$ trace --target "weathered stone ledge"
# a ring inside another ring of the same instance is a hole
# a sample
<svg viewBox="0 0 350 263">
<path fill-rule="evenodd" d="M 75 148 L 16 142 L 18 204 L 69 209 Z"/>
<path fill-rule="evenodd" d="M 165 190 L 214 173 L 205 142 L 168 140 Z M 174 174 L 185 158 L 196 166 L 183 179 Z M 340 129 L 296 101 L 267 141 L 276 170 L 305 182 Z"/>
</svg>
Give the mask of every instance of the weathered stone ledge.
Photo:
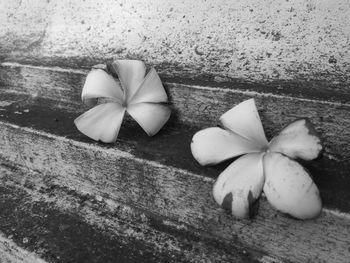
<svg viewBox="0 0 350 263">
<path fill-rule="evenodd" d="M 317 97 L 317 92 L 291 94 L 283 91 L 279 94 L 273 94 L 266 91 L 262 92 L 257 88 L 247 85 L 240 86 L 236 89 L 221 87 L 213 87 L 165 82 L 165 87 L 168 93 L 173 110 L 172 120 L 181 123 L 204 127 L 217 125 L 219 116 L 236 104 L 251 97 L 255 98 L 268 138 L 271 138 L 290 122 L 298 118 L 308 117 L 314 124 L 324 139 L 326 157 L 348 164 L 350 158 L 350 124 L 348 120 L 350 109 L 350 93 L 345 94 L 333 92 L 334 96 Z M 53 106 L 77 113 L 85 111 L 80 99 L 81 91 L 87 71 L 56 68 L 38 67 L 9 63 L 0 65 L 0 84 L 2 91 L 13 93 L 27 94 L 35 98 L 45 98 L 51 100 Z"/>
<path fill-rule="evenodd" d="M 189 78 L 181 74 L 181 72 L 177 75 L 169 76 L 166 68 L 157 67 L 156 68 L 166 86 L 172 86 L 178 84 L 183 87 L 208 87 L 214 90 L 218 88 L 228 92 L 250 92 L 260 94 L 267 94 L 271 96 L 276 96 L 289 97 L 314 101 L 315 100 L 323 103 L 350 104 L 349 85 L 347 82 L 330 82 L 322 80 L 305 80 L 301 79 L 297 80 L 287 79 L 288 80 L 251 81 L 247 79 L 235 79 L 228 81 L 218 81 L 214 79 L 209 79 L 204 76 L 200 78 Z M 112 61 L 110 60 L 92 61 L 88 66 L 84 65 L 78 68 L 72 68 L 67 65 L 63 64 L 61 68 L 54 63 L 46 63 L 41 61 L 38 64 L 31 60 L 18 63 L 13 61 L 5 62 L 0 63 L 0 75 L 4 86 L 17 86 L 22 83 L 31 83 L 27 89 L 31 89 L 34 83 L 42 84 L 44 89 L 48 84 L 48 80 L 50 79 L 64 86 L 55 86 L 56 91 L 68 89 L 67 85 L 65 81 L 71 80 L 71 90 L 79 91 L 91 66 L 101 63 L 103 64 Z M 70 97 L 71 100 L 76 97 Z"/>
<path fill-rule="evenodd" d="M 190 155 L 189 143 L 195 127 L 172 128 L 171 124 L 165 127 L 161 133 L 157 135 L 157 142 L 143 134 L 141 129 L 127 121 L 121 131 L 119 139 L 115 145 L 109 145 L 93 142 L 78 133 L 72 124 L 75 114 L 32 103 L 31 98 L 26 101 L 22 97 L 19 104 L 15 102 L 5 107 L 0 125 L 2 131 L 1 138 L 1 160 L 39 172 L 34 176 L 17 179 L 30 185 L 44 185 L 48 188 L 53 187 L 67 188 L 77 193 L 96 196 L 133 206 L 159 215 L 178 224 L 183 224 L 228 244 L 234 244 L 238 242 L 251 249 L 260 251 L 274 257 L 301 262 L 318 259 L 334 262 L 341 262 L 349 256 L 347 248 L 350 235 L 350 223 L 347 217 L 325 211 L 319 219 L 303 222 L 288 218 L 271 209 L 266 200 L 262 199 L 258 216 L 253 220 L 235 220 L 216 205 L 211 196 L 211 190 L 214 179 L 226 165 L 208 168 L 198 166 Z M 338 181 L 333 178 L 323 182 L 316 179 L 327 207 L 343 205 L 349 201 L 345 171 Z M 320 171 L 330 166 L 320 161 L 312 168 Z M 346 204 L 342 209 L 347 212 L 350 206 Z M 325 177 L 332 171 L 326 170 Z M 5 180 L 18 180 L 8 178 Z"/>
<path fill-rule="evenodd" d="M 238 262 L 247 263 L 252 261 L 265 263 L 272 258 L 262 253 L 242 246 L 239 242 L 229 245 L 207 236 L 200 235 L 199 231 L 194 231 L 184 225 L 180 225 L 168 219 L 141 209 L 128 206 L 103 197 L 80 193 L 68 188 L 57 185 L 46 185 L 39 182 L 35 182 L 25 179 L 38 177 L 37 172 L 4 166 L 0 166 L 0 179 L 2 184 L 0 188 L 0 205 L 2 212 L 0 216 L 0 225 L 2 232 L 9 237 L 16 251 L 27 251 L 22 253 L 30 255 L 30 251 L 50 262 L 129 262 L 198 262 L 206 259 L 212 262 Z M 17 254 L 18 262 L 37 262 L 19 258 L 21 254 Z M 3 253 L 8 256 L 9 252 Z"/>
</svg>

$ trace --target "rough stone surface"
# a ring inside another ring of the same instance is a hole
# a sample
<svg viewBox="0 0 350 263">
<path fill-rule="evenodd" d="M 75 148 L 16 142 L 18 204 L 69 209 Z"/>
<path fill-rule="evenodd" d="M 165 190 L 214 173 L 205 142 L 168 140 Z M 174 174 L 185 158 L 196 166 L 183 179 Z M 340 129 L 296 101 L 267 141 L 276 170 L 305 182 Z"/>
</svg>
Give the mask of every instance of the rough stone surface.
<svg viewBox="0 0 350 263">
<path fill-rule="evenodd" d="M 247 248 L 262 251 L 274 257 L 300 262 L 324 260 L 328 262 L 342 262 L 349 257 L 348 242 L 350 236 L 348 215 L 342 215 L 325 209 L 320 218 L 304 222 L 286 217 L 273 210 L 264 198 L 260 201 L 260 209 L 257 217 L 252 220 L 236 220 L 222 210 L 214 201 L 211 195 L 211 191 L 214 179 L 227 164 L 210 168 L 199 166 L 191 157 L 188 148 L 191 130 L 186 127 L 181 131 L 178 126 L 173 130 L 169 127 L 157 136 L 157 141 L 144 135 L 141 129 L 126 123 L 120 134 L 121 138 L 115 145 L 107 145 L 91 141 L 78 133 L 71 124 L 73 117 L 67 113 L 58 111 L 50 112 L 49 108 L 23 106 L 23 108 L 10 105 L 7 113 L 0 125 L 2 131 L 0 145 L 3 150 L 0 156 L 2 161 L 39 172 L 27 177 L 7 177 L 4 181 L 14 181 L 25 185 L 66 188 L 79 194 L 88 194 L 99 199 L 104 198 L 134 206 L 142 210 L 157 214 L 177 224 L 184 224 L 198 230 L 204 235 L 232 244 L 241 244 Z M 331 203 L 333 198 L 343 198 L 344 202 L 336 201 L 336 205 L 347 203 L 347 181 L 345 177 L 338 180 L 338 184 L 345 186 L 341 194 L 337 186 L 324 195 Z M 331 185 L 336 181 L 328 176 L 320 191 L 323 197 L 323 188 Z M 334 170 L 325 172 L 326 176 L 335 174 Z M 29 108 L 29 113 L 23 110 Z"/>
<path fill-rule="evenodd" d="M 38 173 L 31 171 L 23 171 L 0 165 L 0 207 L 2 212 L 0 216 L 0 226 L 3 232 L 13 240 L 9 242 L 19 252 L 27 250 L 33 251 L 49 262 L 94 263 L 123 262 L 127 263 L 150 262 L 180 262 L 231 262 L 244 263 L 257 262 L 266 263 L 269 256 L 263 253 L 244 247 L 238 242 L 229 245 L 212 237 L 200 235 L 200 233 L 183 224 L 179 224 L 161 216 L 115 202 L 107 197 L 96 196 L 77 192 L 72 189 L 28 180 L 30 178 L 38 178 Z M 42 262 L 32 260 L 32 253 L 26 252 L 28 261 L 20 259 L 21 253 L 14 254 L 20 260 L 11 262 Z M 281 261 L 271 257 L 276 263 Z"/>
<path fill-rule="evenodd" d="M 41 259 L 34 253 L 28 251 L 20 247 L 12 240 L 13 236 L 14 235 L 9 235 L 10 238 L 7 238 L 1 231 L 0 238 L 0 262 L 3 263 L 45 263 L 47 262 Z M 22 238 L 22 243 L 27 241 L 28 240 L 24 238 L 23 240 Z"/>
<path fill-rule="evenodd" d="M 167 75 L 196 79 L 210 78 L 218 82 L 236 79 L 242 79 L 254 81 L 275 80 L 322 80 L 332 83 L 349 82 L 350 68 L 350 54 L 349 50 L 350 24 L 348 20 L 350 12 L 350 5 L 347 0 L 323 1 L 310 0 L 306 1 L 295 0 L 289 1 L 270 0 L 206 1 L 139 1 L 113 0 L 103 1 L 83 0 L 43 1 L 17 0 L 11 1 L 1 0 L 0 5 L 0 56 L 5 60 L 25 61 L 33 63 L 64 65 L 88 67 L 97 62 L 116 57 L 121 58 L 140 58 L 151 64 L 155 65 Z"/>
<path fill-rule="evenodd" d="M 350 26 L 348 22 L 350 3 L 346 0 L 302 0 L 194 1 L 59 0 L 0 0 L 0 96 L 0 181 L 0 229 L 20 247 L 6 248 L 7 240 L 0 237 L 0 255 L 21 261 L 27 250 L 38 254 L 51 262 L 81 261 L 89 253 L 92 262 L 112 261 L 111 256 L 127 259 L 123 253 L 129 253 L 130 262 L 143 260 L 146 254 L 154 261 L 176 262 L 180 261 L 241 262 L 277 262 L 281 259 L 296 262 L 347 262 L 349 257 L 350 201 L 348 170 L 350 166 L 349 116 L 350 106 L 350 56 L 349 52 Z M 286 124 L 298 117 L 309 117 L 321 133 L 326 147 L 323 158 L 305 164 L 314 175 L 326 208 L 319 219 L 303 222 L 288 218 L 273 210 L 262 197 L 257 218 L 250 220 L 235 220 L 216 205 L 210 193 L 214 179 L 229 163 L 211 167 L 200 167 L 192 158 L 189 148 L 190 137 L 201 127 L 216 125 L 218 117 L 235 104 L 250 97 L 255 97 L 269 139 Z M 92 65 L 117 58 L 143 59 L 147 64 L 155 66 L 163 79 L 173 108 L 172 119 L 155 138 L 146 138 L 140 128 L 126 120 L 116 145 L 105 145 L 93 142 L 77 132 L 71 121 L 84 109 L 80 102 L 80 93 L 86 73 Z M 15 166 L 23 172 L 14 172 L 7 166 Z M 125 245 L 136 246 L 129 250 L 120 250 Z"/>
<path fill-rule="evenodd" d="M 348 119 L 350 108 L 350 94 L 337 91 L 338 96 L 330 96 L 336 94 L 330 90 L 323 94 L 319 93 L 317 97 L 300 92 L 291 94 L 286 91 L 281 91 L 277 94 L 245 90 L 246 85 L 232 89 L 225 87 L 211 87 L 165 82 L 165 87 L 170 98 L 170 102 L 173 109 L 171 121 L 178 124 L 183 123 L 203 127 L 214 126 L 218 124 L 218 119 L 223 113 L 242 101 L 251 97 L 255 98 L 268 138 L 270 139 L 279 132 L 288 123 L 298 118 L 308 117 L 315 125 L 324 140 L 326 157 L 335 160 L 339 163 L 348 164 L 350 159 L 350 127 Z M 81 102 L 80 95 L 87 71 L 75 70 L 64 70 L 56 68 L 34 67 L 15 64 L 0 65 L 0 86 L 4 92 L 25 94 L 35 98 L 43 98 L 51 100 L 53 106 L 79 114 L 85 109 Z M 313 94 L 318 92 L 315 86 Z"/>
</svg>

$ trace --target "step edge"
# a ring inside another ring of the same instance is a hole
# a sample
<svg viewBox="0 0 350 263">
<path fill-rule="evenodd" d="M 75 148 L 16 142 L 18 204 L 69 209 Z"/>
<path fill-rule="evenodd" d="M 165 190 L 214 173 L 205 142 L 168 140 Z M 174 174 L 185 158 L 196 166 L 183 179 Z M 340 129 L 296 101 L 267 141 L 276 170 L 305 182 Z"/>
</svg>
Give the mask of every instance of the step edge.
<svg viewBox="0 0 350 263">
<path fill-rule="evenodd" d="M 60 136 L 28 127 L 24 127 L 19 125 L 8 122 L 4 122 L 0 120 L 0 126 L 2 125 L 13 128 L 18 129 L 37 135 L 42 136 L 62 142 L 70 144 L 76 146 L 83 147 L 87 149 L 102 151 L 102 152 L 118 154 L 118 156 L 134 160 L 139 163 L 146 163 L 154 167 L 161 168 L 166 167 L 170 167 L 172 170 L 198 178 L 203 179 L 203 181 L 213 183 L 215 180 L 211 178 L 207 177 L 191 172 L 187 170 L 172 166 L 162 164 L 158 162 L 137 157 L 130 153 L 125 151 L 120 150 L 116 148 L 108 148 L 108 149 L 95 145 L 67 138 L 63 136 Z"/>
<path fill-rule="evenodd" d="M 274 94 L 270 92 L 262 92 L 247 90 L 243 90 L 232 88 L 233 89 L 220 87 L 210 86 L 206 86 L 190 84 L 186 84 L 169 81 L 164 81 L 163 83 L 172 87 L 182 87 L 191 88 L 196 90 L 207 91 L 217 91 L 225 93 L 238 94 L 260 97 L 270 97 L 279 99 L 296 100 L 304 102 L 310 102 L 319 104 L 323 104 L 333 106 L 349 107 L 350 111 L 350 103 L 339 102 L 322 100 L 320 99 L 315 99 L 303 98 L 295 96 Z M 64 68 L 56 66 L 55 67 L 43 66 L 39 66 L 28 64 L 23 64 L 16 62 L 0 62 L 0 67 L 15 68 L 25 68 L 41 70 L 45 71 L 60 72 L 76 74 L 81 75 L 87 75 L 90 70 L 77 69 L 71 68 Z"/>
<path fill-rule="evenodd" d="M 331 222 L 335 223 L 334 222 L 334 220 L 342 220 L 338 222 L 345 222 L 341 224 L 343 226 L 343 224 L 349 224 L 349 221 L 347 220 L 343 221 L 345 220 L 343 218 L 339 218 L 338 215 L 330 214 L 323 214 L 322 218 L 320 218 L 321 222 L 324 222 L 320 225 L 323 225 L 325 228 Z M 285 254 L 278 254 L 279 257 L 284 257 L 287 255 Z M 315 223 L 308 221 L 310 222 L 305 224 L 315 224 Z M 269 224 L 274 225 L 273 222 L 269 222 Z M 339 229 L 339 230 L 345 228 L 343 227 Z M 317 250 L 313 252 L 316 253 L 317 253 Z M 214 210 L 219 210 L 219 208 L 218 208 Z M 261 229 L 261 226 L 257 226 L 255 227 L 260 227 Z M 267 253 L 270 250 L 266 250 Z M 288 222 L 290 223 L 291 222 L 287 220 L 287 222 Z M 284 222 L 284 219 L 281 221 Z M 269 220 L 270 219 L 266 220 L 269 221 Z M 247 242 L 247 240 L 244 241 Z M 343 243 L 342 243 L 343 245 L 345 244 Z M 98 146 L 97 149 L 99 148 Z M 334 227 L 333 230 L 334 232 Z M 244 229 L 243 231 L 245 232 Z M 82 145 L 84 145 L 83 143 Z M 214 213 L 216 213 L 215 211 Z M 249 234 L 249 231 L 248 232 Z"/>
<path fill-rule="evenodd" d="M 236 250 L 246 249 L 251 254 L 258 259 L 259 262 L 264 263 L 269 258 L 275 262 L 287 262 L 287 260 L 253 248 L 247 247 L 242 243 L 235 243 L 234 245 L 228 240 L 220 238 L 214 235 L 210 236 L 202 231 L 193 228 L 193 226 L 182 223 L 152 211 L 145 210 L 136 206 L 106 198 L 100 199 L 93 195 L 89 195 L 86 199 L 93 198 L 99 203 L 107 205 L 101 210 L 102 214 L 100 215 L 99 205 L 96 207 L 89 205 L 77 203 L 75 199 L 84 198 L 84 194 L 80 193 L 74 194 L 69 193 L 69 189 L 58 189 L 59 194 L 55 192 L 49 194 L 40 192 L 36 189 L 31 189 L 27 187 L 20 182 L 10 181 L 6 181 L 6 186 L 8 186 L 25 191 L 35 201 L 40 201 L 45 198 L 47 204 L 52 204 L 62 212 L 66 214 L 67 208 L 78 206 L 78 212 L 74 210 L 71 212 L 88 224 L 94 226 L 103 231 L 110 231 L 111 235 L 118 236 L 118 230 L 114 222 L 109 222 L 111 216 L 119 222 L 126 220 L 131 220 L 135 217 L 141 217 L 142 221 L 146 220 L 146 223 L 155 219 L 161 222 L 162 226 L 170 228 L 166 231 L 161 227 L 158 229 L 149 225 L 144 225 L 138 222 L 131 224 L 131 228 L 142 228 L 146 236 L 149 230 L 154 236 L 158 233 L 164 233 L 165 237 L 160 237 L 165 239 L 173 237 L 180 240 L 184 236 L 188 237 L 188 233 L 194 238 L 194 242 L 205 242 L 207 246 L 213 248 L 218 254 L 220 250 L 213 247 L 212 243 L 219 243 L 223 246 L 223 250 L 227 249 L 232 246 Z M 19 173 L 32 174 L 41 172 L 35 171 L 31 171 L 24 167 L 18 167 L 12 168 L 8 166 L 3 166 L 0 162 L 0 169 L 5 169 L 11 171 L 13 169 Z M 114 216 L 113 210 L 117 207 L 126 210 L 129 215 Z M 148 244 L 152 244 L 152 240 L 141 238 L 141 240 Z M 168 251 L 177 251 L 177 249 L 170 246 Z M 183 233 L 173 233 L 174 228 Z M 134 236 L 130 235 L 131 238 L 137 239 L 137 234 Z M 228 255 L 229 258 L 234 255 Z M 201 257 L 201 255 L 196 256 Z"/>
<path fill-rule="evenodd" d="M 113 148 L 106 149 L 97 145 L 93 145 L 88 143 L 79 141 L 56 135 L 43 131 L 27 127 L 23 127 L 18 125 L 7 122 L 0 121 L 0 126 L 2 125 L 20 130 L 37 135 L 42 136 L 62 142 L 87 149 L 96 150 L 107 153 L 111 153 L 116 154 L 120 157 L 130 159 L 135 161 L 139 163 L 144 163 L 148 164 L 153 167 L 162 168 L 169 168 L 180 173 L 186 174 L 186 175 L 201 179 L 204 182 L 208 182 L 213 184 L 216 180 L 212 178 L 208 177 L 183 169 L 168 165 L 165 165 L 158 162 L 145 159 L 137 157 L 128 152 Z M 350 213 L 343 212 L 337 209 L 322 208 L 322 213 L 329 214 L 333 216 L 347 220 L 350 222 Z M 267 203 L 267 200 L 263 193 L 262 196 Z"/>
</svg>

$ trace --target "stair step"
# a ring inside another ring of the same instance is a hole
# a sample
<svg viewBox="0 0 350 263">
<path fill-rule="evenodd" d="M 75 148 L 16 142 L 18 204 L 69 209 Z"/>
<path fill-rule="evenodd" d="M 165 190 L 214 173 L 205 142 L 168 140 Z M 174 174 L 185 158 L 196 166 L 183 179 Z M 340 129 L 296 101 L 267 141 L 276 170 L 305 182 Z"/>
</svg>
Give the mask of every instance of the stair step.
<svg viewBox="0 0 350 263">
<path fill-rule="evenodd" d="M 272 138 L 288 123 L 298 118 L 308 117 L 315 125 L 324 140 L 325 148 L 325 154 L 330 158 L 337 160 L 342 163 L 350 163 L 350 123 L 348 119 L 350 108 L 350 95 L 338 94 L 342 99 L 333 100 L 329 94 L 326 101 L 323 97 L 317 97 L 315 92 L 311 93 L 306 93 L 297 92 L 298 96 L 291 96 L 287 93 L 276 94 L 266 93 L 267 87 L 261 87 L 248 84 L 233 85 L 229 87 L 215 87 L 173 83 L 165 82 L 165 87 L 169 95 L 173 110 L 172 119 L 178 123 L 203 127 L 217 126 L 219 116 L 243 100 L 254 97 L 268 138 Z M 85 109 L 80 100 L 81 90 L 86 77 L 87 71 L 81 70 L 41 67 L 35 67 L 28 65 L 22 65 L 14 63 L 1 63 L 0 68 L 0 85 L 3 91 L 30 95 L 36 98 L 43 98 L 52 100 L 52 104 L 56 107 L 76 113 L 82 113 Z M 275 88 L 273 83 L 269 87 Z M 291 91 L 296 90 L 290 86 Z"/>
<path fill-rule="evenodd" d="M 50 107 L 49 103 L 44 100 L 21 95 L 19 100 L 12 94 L 3 94 L 2 98 L 10 105 L 2 107 L 0 127 L 2 131 L 0 145 L 2 150 L 1 159 L 6 163 L 36 171 L 35 175 L 17 178 L 13 177 L 4 179 L 27 185 L 42 185 L 46 188 L 57 187 L 71 190 L 77 193 L 100 197 L 137 208 L 173 221 L 175 225 L 181 225 L 202 233 L 228 245 L 248 248 L 281 259 L 287 259 L 300 262 L 322 258 L 329 262 L 342 262 L 350 256 L 350 252 L 347 248 L 350 235 L 350 223 L 348 214 L 342 214 L 328 208 L 339 207 L 339 199 L 346 203 L 348 198 L 345 189 L 340 195 L 337 188 L 327 189 L 328 185 L 320 183 L 320 191 L 327 207 L 320 218 L 304 222 L 292 219 L 280 214 L 272 209 L 263 197 L 258 216 L 253 220 L 236 220 L 219 208 L 210 195 L 214 179 L 228 164 L 210 167 L 200 167 L 190 155 L 189 144 L 196 127 L 192 126 L 168 124 L 155 138 L 148 138 L 139 127 L 128 120 L 123 124 L 117 143 L 110 145 L 91 141 L 76 130 L 72 122 L 77 114 Z M 317 163 L 324 170 L 321 158 L 313 164 L 317 170 Z M 349 208 L 348 204 L 341 209 L 346 213 Z M 343 184 L 349 183 L 344 179 Z M 331 160 L 327 160 L 327 166 Z"/>
<path fill-rule="evenodd" d="M 0 225 L 3 235 L 9 236 L 13 243 L 20 244 L 18 250 L 24 250 L 26 254 L 34 253 L 49 262 L 175 262 L 198 262 L 206 259 L 212 262 L 267 262 L 271 257 L 250 249 L 241 247 L 236 243 L 234 247 L 209 238 L 205 238 L 195 231 L 190 231 L 185 227 L 178 226 L 169 220 L 158 215 L 152 215 L 148 212 L 118 203 L 108 199 L 87 194 L 83 195 L 71 189 L 52 185 L 48 188 L 44 185 L 39 183 L 30 185 L 28 180 L 24 183 L 24 179 L 30 177 L 37 177 L 36 172 L 32 171 L 26 171 L 0 166 L 2 184 L 0 188 L 0 207 L 2 212 L 0 216 Z M 10 177 L 14 177 L 21 182 L 7 179 Z"/>
<path fill-rule="evenodd" d="M 15 0 L 0 2 L 0 158 L 0 262 L 103 262 L 259 262 L 264 263 L 297 262 L 348 262 L 350 257 L 349 243 L 350 237 L 350 125 L 349 59 L 348 44 L 350 28 L 348 21 L 349 7 L 347 0 L 321 2 L 315 5 L 306 1 L 273 1 L 265 5 L 258 1 L 225 1 L 217 5 L 208 0 L 189 4 L 184 1 L 81 1 L 59 0 L 44 1 Z M 260 213 L 252 220 L 237 220 L 223 211 L 213 200 L 211 192 L 215 179 L 232 160 L 216 166 L 202 168 L 191 156 L 189 146 L 194 133 L 203 128 L 217 125 L 219 116 L 239 102 L 254 97 L 268 138 L 272 138 L 288 123 L 298 118 L 309 117 L 323 137 L 325 149 L 322 156 L 311 162 L 301 162 L 311 172 L 320 190 L 324 206 L 322 215 L 315 220 L 303 221 L 294 220 L 273 210 L 264 197 L 260 198 Z M 154 138 L 149 138 L 132 119 L 126 117 L 116 144 L 109 145 L 92 141 L 81 134 L 74 127 L 73 120 L 87 109 L 80 101 L 81 88 L 92 65 L 109 62 L 115 59 L 139 59 L 156 68 L 168 93 L 173 113 L 169 122 Z"/>
<path fill-rule="evenodd" d="M 311 119 L 322 136 L 325 148 L 322 159 L 304 164 L 313 174 L 318 185 L 322 190 L 324 202 L 328 207 L 337 208 L 346 212 L 350 212 L 350 200 L 349 195 L 350 181 L 347 176 L 350 169 L 350 124 L 348 120 L 350 105 L 345 103 L 324 101 L 254 92 L 221 88 L 196 86 L 184 84 L 165 83 L 173 109 L 171 120 L 172 124 L 168 125 L 164 128 L 172 130 L 172 137 L 168 134 L 162 134 L 155 140 L 151 138 L 145 138 L 137 125 L 132 128 L 138 131 L 139 135 L 131 135 L 127 132 L 118 138 L 128 140 L 129 136 L 137 136 L 144 139 L 150 145 L 149 149 L 132 148 L 134 154 L 142 158 L 152 152 L 156 155 L 152 158 L 165 160 L 170 165 L 215 178 L 225 165 L 212 168 L 201 168 L 194 161 L 188 150 L 190 141 L 194 133 L 204 127 L 217 125 L 219 116 L 234 105 L 250 97 L 255 97 L 268 139 L 272 138 L 288 123 L 298 118 L 307 117 Z M 32 105 L 49 104 L 64 111 L 71 112 L 69 116 L 65 114 L 60 118 L 62 122 L 66 120 L 64 126 L 57 122 L 56 129 L 61 128 L 74 133 L 76 129 L 72 125 L 72 120 L 86 109 L 80 101 L 80 94 L 87 71 L 83 70 L 40 67 L 10 63 L 3 63 L 0 67 L 0 84 L 7 97 L 22 95 L 33 102 L 26 102 Z M 19 125 L 24 122 L 34 127 L 37 121 L 26 117 L 30 115 L 39 116 L 34 109 L 28 114 L 20 115 L 11 113 Z M 48 132 L 60 135 L 67 136 L 51 129 L 52 125 L 50 118 L 57 119 L 61 112 L 52 112 L 45 122 L 40 124 L 39 131 L 46 123 L 49 127 Z M 174 155 L 178 155 L 175 164 L 171 164 Z M 128 145 L 124 149 L 131 150 Z M 189 130 L 185 134 L 181 131 Z M 167 150 L 171 146 L 172 152 Z M 36 111 L 41 111 L 40 107 Z"/>
</svg>

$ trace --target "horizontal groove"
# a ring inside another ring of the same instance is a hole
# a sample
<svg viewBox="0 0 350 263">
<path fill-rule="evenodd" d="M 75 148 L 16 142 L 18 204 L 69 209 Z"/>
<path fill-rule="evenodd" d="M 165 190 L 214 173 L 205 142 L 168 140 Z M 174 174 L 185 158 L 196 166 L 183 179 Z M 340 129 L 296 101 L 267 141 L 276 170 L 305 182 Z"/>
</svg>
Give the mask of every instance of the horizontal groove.
<svg viewBox="0 0 350 263">
<path fill-rule="evenodd" d="M 114 147 L 115 148 L 103 149 L 106 154 L 110 154 L 112 153 L 118 155 L 119 157 L 126 158 L 132 160 L 141 164 L 146 164 L 155 167 L 163 169 L 164 168 L 169 168 L 173 171 L 177 173 L 182 173 L 192 177 L 197 177 L 204 181 L 214 183 L 215 180 L 213 178 L 202 176 L 192 172 L 182 169 L 174 167 L 175 166 L 164 165 L 158 162 L 136 157 L 136 156 L 128 152 L 120 150 Z M 91 144 L 60 136 L 55 135 L 50 133 L 38 130 L 32 128 L 24 127 L 10 123 L 5 123 L 7 122 L 0 121 L 0 126 L 5 126 L 16 129 L 20 129 L 26 132 L 37 136 L 41 136 L 49 138 L 60 142 L 65 143 L 79 147 L 86 148 L 86 150 L 96 151 L 100 151 L 101 147 L 95 144 Z"/>
<path fill-rule="evenodd" d="M 336 106 L 340 106 L 349 107 L 349 111 L 350 109 L 350 103 L 333 102 L 329 101 L 312 99 L 307 99 L 298 97 L 294 97 L 285 95 L 279 95 L 271 93 L 267 93 L 251 91 L 247 90 L 244 91 L 236 89 L 209 87 L 193 85 L 188 86 L 193 89 L 199 89 L 204 91 L 204 90 L 216 92 L 230 93 L 237 94 L 242 94 L 254 97 L 270 97 L 280 99 L 285 99 L 289 100 L 316 103 L 329 105 Z M 176 85 L 176 83 L 170 83 L 168 84 Z"/>
<path fill-rule="evenodd" d="M 44 70 L 57 72 L 61 72 L 79 74 L 85 75 L 90 71 L 88 70 L 84 70 L 69 68 L 65 68 L 54 66 L 56 67 L 50 66 L 52 67 L 46 66 L 38 66 L 27 64 L 23 64 L 15 62 L 4 62 L 0 64 L 0 65 L 4 67 L 17 68 L 22 68 L 22 67 L 34 69 Z"/>
<path fill-rule="evenodd" d="M 248 95 L 254 97 L 258 96 L 261 97 L 271 97 L 281 99 L 296 100 L 304 102 L 308 102 L 324 104 L 335 106 L 339 106 L 350 107 L 350 103 L 335 102 L 315 99 L 309 99 L 284 95 L 280 95 L 271 93 L 259 92 L 247 90 L 241 90 L 233 88 L 224 88 L 208 86 L 203 86 L 191 84 L 181 84 L 174 82 L 166 82 L 164 83 L 170 86 L 176 86 L 174 85 L 182 86 L 187 88 L 208 91 L 227 93 Z M 0 64 L 0 65 L 4 67 L 15 68 L 27 68 L 47 71 L 58 72 L 70 73 L 74 74 L 85 75 L 84 76 L 88 74 L 89 70 L 82 70 L 70 68 L 53 67 L 43 66 L 38 66 L 27 64 L 22 64 L 15 62 L 4 62 Z"/>
</svg>

